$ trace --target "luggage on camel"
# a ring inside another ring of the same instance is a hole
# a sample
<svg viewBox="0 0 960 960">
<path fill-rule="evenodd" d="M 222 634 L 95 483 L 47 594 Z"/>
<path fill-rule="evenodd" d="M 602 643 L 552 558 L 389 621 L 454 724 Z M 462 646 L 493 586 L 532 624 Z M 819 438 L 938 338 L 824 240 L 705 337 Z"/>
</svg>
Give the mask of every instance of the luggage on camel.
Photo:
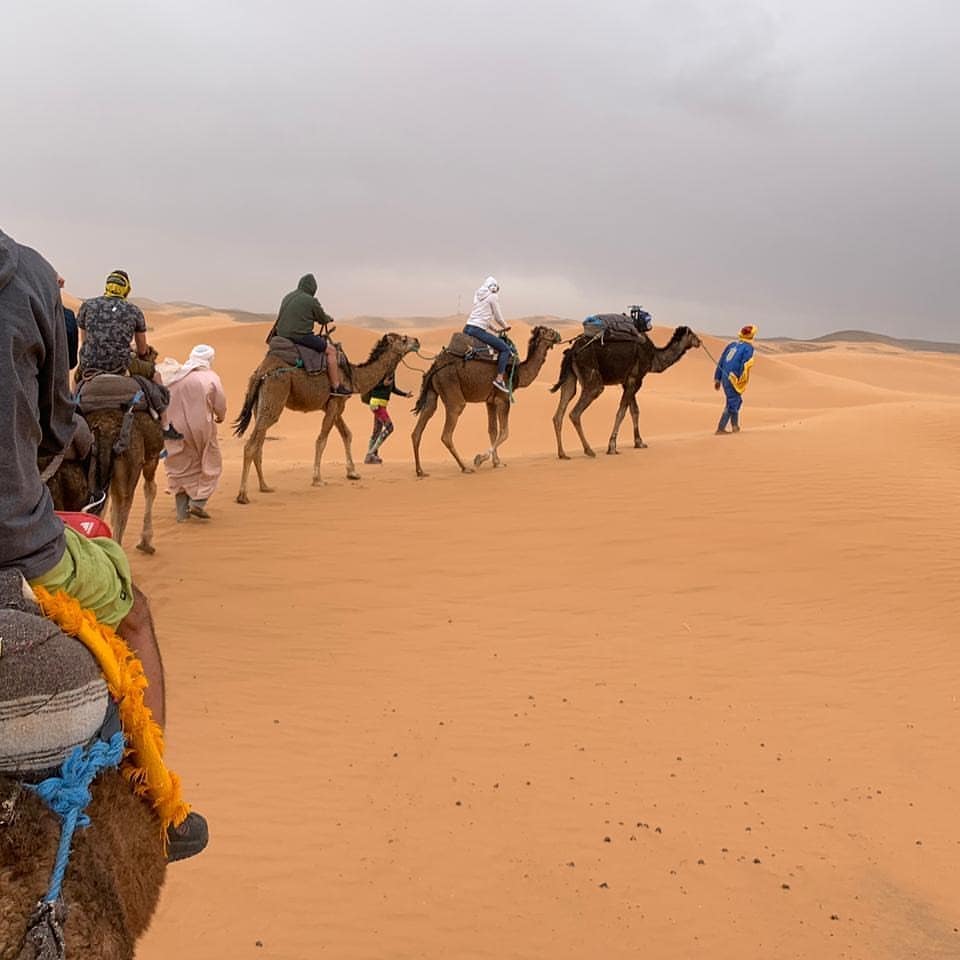
<svg viewBox="0 0 960 960">
<path fill-rule="evenodd" d="M 18 570 L 0 569 L 0 635 L 3 639 L 0 651 L 0 772 L 24 781 L 36 782 L 56 771 L 75 747 L 90 744 L 100 735 L 110 714 L 116 717 L 101 670 L 95 659 L 80 641 L 61 632 L 55 624 L 42 616 L 33 601 L 23 597 L 24 582 Z"/>
<path fill-rule="evenodd" d="M 318 374 L 326 371 L 327 363 L 326 354 L 296 343 L 284 337 L 274 336 L 268 340 L 268 356 L 272 356 L 290 366 L 299 367 L 309 374 Z M 347 358 L 340 344 L 333 344 L 336 348 L 338 357 L 338 365 L 342 367 L 347 365 Z"/>
<path fill-rule="evenodd" d="M 652 328 L 652 316 L 640 306 L 631 306 L 630 315 L 622 314 L 602 314 L 589 316 L 583 322 L 584 333 L 594 337 L 599 337 L 604 341 L 635 341 L 643 338 L 644 334 Z"/>
</svg>

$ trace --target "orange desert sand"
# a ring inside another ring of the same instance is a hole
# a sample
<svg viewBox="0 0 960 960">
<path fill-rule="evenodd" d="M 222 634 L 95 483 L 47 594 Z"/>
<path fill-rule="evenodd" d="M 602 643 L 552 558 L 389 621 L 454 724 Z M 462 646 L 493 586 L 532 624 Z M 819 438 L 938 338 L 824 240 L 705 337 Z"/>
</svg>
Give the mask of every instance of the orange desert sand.
<svg viewBox="0 0 960 960">
<path fill-rule="evenodd" d="M 249 506 L 235 504 L 243 443 L 221 428 L 225 472 L 207 523 L 176 524 L 170 496 L 157 498 L 155 557 L 136 555 L 137 513 L 127 542 L 137 578 L 152 599 L 169 680 L 168 756 L 191 800 L 210 819 L 212 838 L 206 854 L 171 868 L 159 911 L 137 955 L 144 960 L 183 958 L 504 960 L 508 958 L 954 958 L 960 955 L 959 577 L 960 358 L 862 343 L 803 350 L 761 343 L 739 436 L 712 436 L 721 406 L 705 351 L 692 351 L 668 372 L 648 377 L 639 397 L 646 450 L 633 450 L 627 420 L 617 458 L 603 455 L 618 393 L 610 387 L 584 418 L 599 457 L 587 460 L 567 422 L 568 463 L 556 460 L 551 419 L 561 347 L 552 352 L 538 382 L 517 396 L 502 469 L 463 476 L 441 445 L 439 414 L 424 435 L 429 479 L 415 480 L 411 453 L 412 401 L 394 399 L 395 433 L 359 483 L 345 480 L 340 437 L 329 441 L 322 489 L 310 486 L 313 443 L 322 415 L 285 412 L 264 449 L 269 496 L 251 483 Z M 209 311 L 160 306 L 147 312 L 154 345 L 182 361 L 198 341 L 212 344 L 235 418 L 268 328 Z M 456 436 L 465 457 L 487 446 L 484 409 L 470 406 Z M 371 414 L 355 397 L 346 406 L 358 465 L 366 449 Z M 354 360 L 364 360 L 378 333 L 344 324 L 338 332 Z M 447 341 L 449 325 L 410 327 L 430 354 Z M 421 375 L 400 367 L 399 386 L 417 391 Z M 517 322 L 514 337 L 525 348 L 529 325 Z M 724 340 L 704 339 L 715 356 Z"/>
</svg>

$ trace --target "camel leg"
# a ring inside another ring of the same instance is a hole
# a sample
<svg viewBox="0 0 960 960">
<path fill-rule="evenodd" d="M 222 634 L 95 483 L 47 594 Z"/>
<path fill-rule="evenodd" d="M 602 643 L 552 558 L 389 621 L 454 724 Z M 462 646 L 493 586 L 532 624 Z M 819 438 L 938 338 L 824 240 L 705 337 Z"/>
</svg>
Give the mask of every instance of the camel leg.
<svg viewBox="0 0 960 960">
<path fill-rule="evenodd" d="M 427 423 L 435 413 L 438 403 L 438 394 L 431 389 L 427 394 L 425 402 L 411 435 L 417 477 L 424 477 L 428 476 L 422 469 L 419 450 L 421 438 Z"/>
<path fill-rule="evenodd" d="M 141 538 L 136 548 L 141 552 L 152 555 L 156 552 L 152 543 L 153 535 L 152 513 L 157 491 L 155 475 L 160 460 L 150 460 L 143 463 L 144 496 L 145 500 L 143 523 Z"/>
<path fill-rule="evenodd" d="M 509 417 L 510 409 L 509 402 L 502 402 L 497 404 L 498 424 L 498 431 L 497 438 L 494 444 L 492 453 L 494 469 L 505 465 L 499 457 L 498 452 L 499 447 L 507 440 L 509 433 Z"/>
<path fill-rule="evenodd" d="M 442 441 L 454 458 L 464 473 L 474 473 L 473 469 L 466 466 L 462 460 L 454 445 L 453 438 L 456 425 L 465 407 L 465 402 L 462 398 L 455 400 L 444 398 L 445 414 L 445 421 L 441 437 Z"/>
<path fill-rule="evenodd" d="M 602 392 L 603 388 L 602 384 L 594 384 L 589 386 L 584 383 L 581 395 L 570 414 L 570 419 L 574 426 L 581 441 L 584 453 L 591 458 L 597 456 L 591 448 L 583 431 L 581 422 L 582 414 Z"/>
<path fill-rule="evenodd" d="M 356 480 L 362 479 L 357 472 L 352 456 L 351 448 L 352 434 L 342 415 L 343 404 L 341 404 L 341 410 L 337 417 L 335 424 L 341 436 L 344 446 L 346 462 L 346 475 L 347 479 Z M 319 461 L 315 466 L 315 471 L 319 471 Z"/>
<path fill-rule="evenodd" d="M 328 403 L 322 424 L 315 445 L 315 457 L 312 486 L 323 486 L 320 469 L 322 457 L 330 432 L 340 415 L 342 409 L 339 405 Z"/>
<path fill-rule="evenodd" d="M 561 385 L 560 395 L 557 408 L 553 417 L 553 422 L 556 436 L 558 456 L 561 459 L 570 459 L 563 449 L 562 440 L 562 424 L 567 408 L 577 391 L 578 382 L 575 376 L 568 376 Z"/>
<path fill-rule="evenodd" d="M 111 523 L 113 538 L 117 543 L 122 545 L 123 537 L 129 516 L 136 485 L 136 478 L 130 478 L 131 469 L 128 457 L 128 452 L 116 458 L 111 479 L 110 506 Z"/>
<path fill-rule="evenodd" d="M 635 393 L 635 387 L 625 384 L 622 393 L 615 419 L 611 435 L 608 442 L 607 455 L 618 455 L 617 444 L 617 437 L 631 400 Z"/>
<path fill-rule="evenodd" d="M 498 434 L 497 411 L 495 402 L 487 401 L 486 406 L 488 418 L 488 433 L 490 440 L 490 447 L 485 451 L 476 455 L 473 462 L 475 467 L 478 468 L 490 458 L 494 457 L 494 467 L 498 466 L 498 462 L 495 455 Z"/>
<path fill-rule="evenodd" d="M 634 441 L 634 447 L 638 449 L 643 449 L 648 446 L 642 439 L 639 428 L 639 408 L 635 394 L 630 400 L 630 411 L 633 423 Z"/>
</svg>

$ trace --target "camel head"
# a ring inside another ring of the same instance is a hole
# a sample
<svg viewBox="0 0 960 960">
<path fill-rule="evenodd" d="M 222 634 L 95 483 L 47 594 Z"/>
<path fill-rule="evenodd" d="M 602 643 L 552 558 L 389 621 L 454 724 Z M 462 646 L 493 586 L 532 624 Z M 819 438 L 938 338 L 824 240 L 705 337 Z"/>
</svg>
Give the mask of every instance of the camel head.
<svg viewBox="0 0 960 960">
<path fill-rule="evenodd" d="M 389 351 L 401 357 L 409 353 L 419 350 L 421 342 L 416 338 L 397 333 L 391 332 L 384 335 L 375 345 L 367 362 L 371 362 Z"/>
<path fill-rule="evenodd" d="M 686 326 L 678 326 L 675 330 L 672 336 L 671 342 L 682 342 L 685 349 L 698 348 L 702 346 L 702 342 L 698 335 L 691 329 Z"/>
<path fill-rule="evenodd" d="M 531 347 L 538 342 L 546 343 L 549 349 L 561 341 L 561 334 L 551 328 L 544 326 L 537 326 L 532 329 L 530 343 Z"/>
</svg>

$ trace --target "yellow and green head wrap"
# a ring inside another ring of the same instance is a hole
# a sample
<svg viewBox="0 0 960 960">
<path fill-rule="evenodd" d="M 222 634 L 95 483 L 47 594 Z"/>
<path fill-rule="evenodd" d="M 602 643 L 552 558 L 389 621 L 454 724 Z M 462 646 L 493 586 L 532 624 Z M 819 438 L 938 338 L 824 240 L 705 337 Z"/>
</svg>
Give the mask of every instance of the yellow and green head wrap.
<svg viewBox="0 0 960 960">
<path fill-rule="evenodd" d="M 124 270 L 114 270 L 107 278 L 105 288 L 105 296 L 117 298 L 126 298 L 131 291 L 131 287 L 128 275 Z"/>
</svg>

